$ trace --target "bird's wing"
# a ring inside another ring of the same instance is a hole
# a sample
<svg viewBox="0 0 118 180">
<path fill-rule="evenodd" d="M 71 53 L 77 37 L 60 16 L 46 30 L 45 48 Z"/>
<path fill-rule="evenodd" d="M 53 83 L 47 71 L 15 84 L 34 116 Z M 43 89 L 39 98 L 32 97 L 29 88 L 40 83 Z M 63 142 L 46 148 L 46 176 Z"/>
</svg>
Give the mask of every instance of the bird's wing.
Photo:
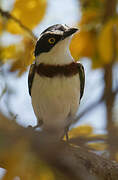
<svg viewBox="0 0 118 180">
<path fill-rule="evenodd" d="M 78 65 L 78 69 L 80 81 L 80 100 L 82 97 L 84 92 L 85 80 L 85 74 L 83 65 L 79 63 L 77 63 Z"/>
<path fill-rule="evenodd" d="M 28 83 L 29 93 L 31 97 L 31 90 L 32 86 L 35 73 L 36 68 L 36 64 L 32 64 L 30 67 L 28 78 Z"/>
</svg>

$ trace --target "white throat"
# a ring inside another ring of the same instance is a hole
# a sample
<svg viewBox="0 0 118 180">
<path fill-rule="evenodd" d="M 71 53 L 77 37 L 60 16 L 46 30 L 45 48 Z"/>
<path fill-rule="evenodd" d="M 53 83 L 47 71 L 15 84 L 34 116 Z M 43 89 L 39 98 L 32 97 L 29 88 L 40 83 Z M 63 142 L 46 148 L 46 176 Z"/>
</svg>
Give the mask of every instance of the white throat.
<svg viewBox="0 0 118 180">
<path fill-rule="evenodd" d="M 59 42 L 48 52 L 42 53 L 38 56 L 36 58 L 36 63 L 38 64 L 42 63 L 56 65 L 58 64 L 59 65 L 67 64 L 72 62 L 73 60 L 73 59 L 70 53 L 69 48 L 70 41 L 72 37 L 69 37 Z"/>
</svg>

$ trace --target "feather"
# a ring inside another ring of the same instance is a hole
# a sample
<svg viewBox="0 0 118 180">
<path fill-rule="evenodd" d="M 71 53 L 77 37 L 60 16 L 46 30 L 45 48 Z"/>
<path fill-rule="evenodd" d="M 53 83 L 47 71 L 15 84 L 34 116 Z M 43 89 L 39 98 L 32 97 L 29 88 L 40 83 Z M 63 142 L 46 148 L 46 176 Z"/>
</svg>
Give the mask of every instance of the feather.
<svg viewBox="0 0 118 180">
<path fill-rule="evenodd" d="M 28 78 L 28 83 L 29 93 L 31 97 L 31 90 L 33 82 L 34 77 L 36 70 L 36 64 L 32 64 L 30 67 Z"/>
</svg>

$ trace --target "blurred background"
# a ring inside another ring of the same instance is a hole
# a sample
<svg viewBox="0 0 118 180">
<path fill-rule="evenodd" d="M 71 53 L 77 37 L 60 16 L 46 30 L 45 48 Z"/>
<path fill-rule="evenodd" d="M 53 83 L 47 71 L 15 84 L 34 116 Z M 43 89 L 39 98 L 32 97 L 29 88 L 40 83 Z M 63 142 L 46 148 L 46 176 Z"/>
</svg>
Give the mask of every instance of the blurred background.
<svg viewBox="0 0 118 180">
<path fill-rule="evenodd" d="M 77 122 L 72 126 L 72 130 L 70 133 L 70 137 L 78 137 L 82 136 L 91 138 L 87 144 L 96 152 L 100 154 L 104 154 L 105 156 L 118 161 L 118 146 L 117 142 L 118 138 L 118 100 L 117 96 L 118 90 L 118 14 L 118 1 L 116 0 L 108 1 L 110 0 L 54 0 L 0 0 L 0 110 L 2 114 L 12 120 L 14 119 L 19 125 L 26 127 L 30 125 L 35 126 L 37 123 L 31 104 L 31 99 L 28 92 L 28 85 L 27 81 L 28 77 L 29 66 L 34 60 L 33 52 L 36 41 L 42 31 L 49 26 L 59 23 L 62 24 L 66 24 L 70 26 L 78 27 L 79 31 L 73 38 L 70 45 L 70 51 L 75 61 L 80 61 L 83 65 L 85 69 L 85 75 L 86 79 L 84 95 L 81 101 L 80 107 L 78 111 Z"/>
<path fill-rule="evenodd" d="M 1 22 L 2 27 L 0 40 L 1 44 L 2 57 L 1 62 L 1 72 L 0 76 L 1 80 L 1 93 L 2 97 L 0 103 L 0 108 L 3 113 L 9 116 L 15 116 L 17 122 L 25 126 L 32 125 L 36 125 L 36 118 L 33 111 L 30 97 L 28 91 L 28 82 L 27 84 L 29 65 L 33 61 L 30 56 L 32 54 L 33 56 L 32 40 L 28 33 L 24 31 L 20 32 L 23 28 L 15 30 L 16 26 L 20 26 L 15 22 L 10 22 L 14 24 L 8 24 L 6 17 L 1 18 Z M 55 1 L 49 0 L 46 5 L 43 0 L 38 3 L 32 0 L 31 2 L 29 1 L 27 7 L 32 8 L 32 15 L 34 19 L 32 21 L 37 18 L 37 22 L 29 22 L 29 29 L 32 29 L 34 35 L 38 38 L 40 34 L 43 30 L 49 26 L 57 23 L 66 24 L 72 26 L 77 26 L 82 16 L 80 8 L 80 3 L 76 0 L 66 0 L 65 2 L 57 0 Z M 81 109 L 82 109 L 89 104 L 100 98 L 103 90 L 103 74 L 102 70 L 98 69 L 93 70 L 91 61 L 86 57 L 79 58 L 82 52 L 74 52 L 74 55 L 77 56 L 76 59 L 81 61 L 85 68 L 86 78 L 86 83 L 84 96 L 81 103 Z M 95 127 L 96 131 L 101 132 L 105 127 L 105 113 L 103 109 L 103 104 L 94 109 L 95 112 L 91 114 L 91 112 L 85 116 L 81 123 L 86 123 L 91 125 Z M 9 1 L 5 0 L 1 2 L 1 6 L 3 10 L 7 11 L 11 11 L 18 16 L 19 11 L 26 11 L 26 9 L 20 9 L 20 5 L 24 8 L 25 1 L 22 2 L 18 1 Z M 42 8 L 42 15 L 39 14 L 39 18 L 35 14 L 35 8 Z M 84 47 L 85 55 L 89 48 L 89 42 L 91 46 L 92 41 L 88 42 L 88 47 Z M 30 28 L 30 23 L 33 23 L 34 28 Z M 16 2 L 17 10 L 14 6 Z M 25 46 L 23 50 L 21 49 L 23 45 Z M 30 13 L 31 9 L 28 8 L 29 11 Z M 27 26 L 27 20 L 25 23 Z M 74 45 L 76 47 L 76 41 Z M 28 12 L 23 12 L 24 14 Z M 92 89 L 92 94 L 90 93 Z M 13 52 L 18 51 L 20 52 Z M 81 46 L 81 44 L 78 45 Z"/>
</svg>

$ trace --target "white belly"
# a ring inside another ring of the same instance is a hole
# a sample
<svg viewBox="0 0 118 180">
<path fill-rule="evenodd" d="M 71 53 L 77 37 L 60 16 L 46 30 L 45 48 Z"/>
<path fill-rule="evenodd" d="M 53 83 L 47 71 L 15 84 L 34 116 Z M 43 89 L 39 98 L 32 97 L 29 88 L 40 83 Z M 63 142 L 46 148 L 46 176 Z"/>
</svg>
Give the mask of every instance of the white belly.
<svg viewBox="0 0 118 180">
<path fill-rule="evenodd" d="M 68 117 L 70 114 L 73 118 L 76 113 L 79 105 L 80 93 L 80 85 L 79 74 L 76 75 L 71 77 L 56 77 L 52 78 L 42 77 L 36 74 L 34 78 L 33 84 L 32 87 L 32 103 L 37 119 L 43 120 L 43 128 L 50 129 L 52 128 L 57 129 L 63 128 L 64 129 L 70 123 L 68 119 Z"/>
</svg>

